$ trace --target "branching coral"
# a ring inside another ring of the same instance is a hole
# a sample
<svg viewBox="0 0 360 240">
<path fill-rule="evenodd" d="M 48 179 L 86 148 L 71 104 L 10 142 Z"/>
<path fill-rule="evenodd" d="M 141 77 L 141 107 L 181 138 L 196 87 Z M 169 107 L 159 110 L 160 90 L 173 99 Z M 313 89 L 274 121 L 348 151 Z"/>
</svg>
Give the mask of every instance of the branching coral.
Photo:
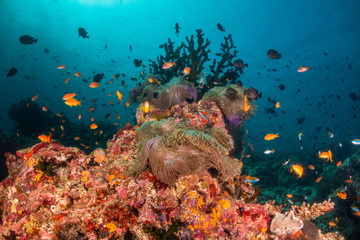
<svg viewBox="0 0 360 240">
<path fill-rule="evenodd" d="M 227 156 L 232 144 L 220 145 L 230 139 L 225 132 L 222 134 L 215 130 L 213 137 L 211 132 L 206 133 L 201 131 L 191 129 L 184 124 L 176 122 L 173 118 L 157 122 L 149 122 L 142 125 L 138 131 L 139 142 L 138 151 L 138 161 L 129 173 L 137 176 L 149 166 L 151 170 L 160 181 L 172 186 L 180 175 L 186 175 L 193 174 L 211 168 L 217 169 L 223 176 L 226 179 L 239 173 L 239 164 L 233 159 Z"/>
</svg>

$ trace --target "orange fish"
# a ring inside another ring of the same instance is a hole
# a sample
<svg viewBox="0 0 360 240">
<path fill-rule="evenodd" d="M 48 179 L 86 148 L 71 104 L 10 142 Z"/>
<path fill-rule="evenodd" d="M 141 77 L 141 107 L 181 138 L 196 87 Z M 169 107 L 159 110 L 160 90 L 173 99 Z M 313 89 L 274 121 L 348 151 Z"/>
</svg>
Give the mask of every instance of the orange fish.
<svg viewBox="0 0 360 240">
<path fill-rule="evenodd" d="M 42 142 L 51 143 L 52 139 L 52 135 L 53 134 L 49 133 L 49 136 L 43 135 L 38 136 L 38 140 L 39 138 Z"/>
<path fill-rule="evenodd" d="M 95 121 L 95 119 L 93 118 L 90 119 L 91 121 Z"/>
<path fill-rule="evenodd" d="M 190 71 L 190 68 L 189 67 L 185 67 L 183 71 L 184 75 L 185 76 L 189 75 Z"/>
<path fill-rule="evenodd" d="M 129 107 L 129 102 L 127 102 L 125 103 L 126 107 Z"/>
<path fill-rule="evenodd" d="M 80 137 L 76 136 L 75 138 L 74 136 L 74 140 L 80 140 Z"/>
<path fill-rule="evenodd" d="M 112 75 L 115 80 L 118 80 L 118 78 L 114 75 Z"/>
<path fill-rule="evenodd" d="M 79 121 L 81 118 L 81 114 L 79 114 L 78 119 Z"/>
<path fill-rule="evenodd" d="M 74 98 L 76 95 L 75 91 L 74 93 L 68 93 L 64 95 L 62 99 L 64 100 L 68 100 Z"/>
<path fill-rule="evenodd" d="M 280 108 L 280 102 L 276 102 L 275 106 L 276 108 Z"/>
<path fill-rule="evenodd" d="M 117 93 L 117 96 L 120 101 L 121 99 L 121 103 L 123 100 L 123 96 L 121 92 L 119 91 L 115 92 Z"/>
<path fill-rule="evenodd" d="M 336 226 L 336 223 L 332 222 L 329 222 L 329 226 L 333 227 Z"/>
<path fill-rule="evenodd" d="M 308 70 L 309 70 L 309 67 L 299 67 L 297 71 L 301 73 L 303 73 Z"/>
<path fill-rule="evenodd" d="M 32 101 L 35 101 L 39 96 L 39 94 L 36 95 L 31 98 Z"/>
<path fill-rule="evenodd" d="M 348 195 L 344 192 L 339 192 L 335 195 L 344 200 L 345 200 L 347 196 Z"/>
<path fill-rule="evenodd" d="M 275 134 L 268 134 L 263 138 L 268 141 L 269 141 L 274 139 L 280 136 L 278 136 L 279 133 Z"/>
<path fill-rule="evenodd" d="M 143 105 L 140 106 L 144 113 L 148 113 L 151 107 L 149 103 L 149 102 L 146 101 Z"/>
<path fill-rule="evenodd" d="M 342 163 L 342 161 L 338 161 L 336 165 L 338 168 Z"/>
<path fill-rule="evenodd" d="M 108 102 L 110 103 L 108 104 L 113 105 L 113 102 L 111 101 Z"/>
<path fill-rule="evenodd" d="M 347 183 L 352 183 L 354 181 L 352 179 L 348 179 L 344 181 Z"/>
<path fill-rule="evenodd" d="M 70 79 L 70 77 L 68 77 L 65 81 L 64 83 L 67 84 Z"/>
<path fill-rule="evenodd" d="M 42 109 L 44 111 L 48 111 L 47 107 L 45 106 L 43 106 Z"/>
<path fill-rule="evenodd" d="M 286 195 L 288 198 L 292 198 L 294 196 L 292 194 L 288 194 Z"/>
<path fill-rule="evenodd" d="M 322 176 L 321 176 L 316 179 L 316 183 L 320 182 L 322 178 Z"/>
<path fill-rule="evenodd" d="M 283 166 L 287 165 L 290 161 L 290 157 L 287 161 L 282 164 Z"/>
<path fill-rule="evenodd" d="M 76 106 L 81 106 L 81 100 L 80 102 L 76 99 L 74 98 L 72 98 L 67 100 L 66 99 L 65 104 L 71 107 Z"/>
<path fill-rule="evenodd" d="M 329 149 L 328 151 L 321 152 L 319 155 L 319 158 L 326 159 L 327 159 L 328 162 L 330 159 L 331 163 L 333 161 L 332 157 L 332 153 Z"/>
<path fill-rule="evenodd" d="M 63 69 L 68 67 L 64 65 L 60 65 L 56 68 L 59 69 Z"/>
<path fill-rule="evenodd" d="M 113 94 L 114 93 L 109 93 L 108 96 L 112 96 Z"/>
<path fill-rule="evenodd" d="M 247 102 L 247 96 L 245 96 L 244 100 L 244 104 L 243 108 L 246 113 L 250 108 L 250 106 Z"/>
<path fill-rule="evenodd" d="M 80 72 L 76 72 L 75 75 L 77 77 L 82 77 L 82 74 Z"/>
<path fill-rule="evenodd" d="M 312 165 L 308 165 L 308 167 L 310 170 L 314 170 L 316 168 Z"/>
<path fill-rule="evenodd" d="M 88 109 L 89 112 L 93 112 L 95 109 L 95 107 L 92 107 Z"/>
<path fill-rule="evenodd" d="M 292 166 L 292 167 L 290 171 L 294 171 L 298 176 L 298 178 L 302 177 L 303 173 L 304 170 L 302 166 L 295 164 L 293 165 Z"/>
<path fill-rule="evenodd" d="M 100 87 L 100 84 L 96 82 L 92 82 L 89 86 L 92 88 L 95 88 Z"/>
<path fill-rule="evenodd" d="M 93 124 L 90 125 L 90 129 L 94 130 L 95 129 L 99 127 L 97 125 L 93 123 Z"/>
<path fill-rule="evenodd" d="M 175 65 L 176 65 L 176 62 L 174 61 L 172 62 L 165 62 L 162 68 L 165 69 L 169 69 Z"/>
</svg>

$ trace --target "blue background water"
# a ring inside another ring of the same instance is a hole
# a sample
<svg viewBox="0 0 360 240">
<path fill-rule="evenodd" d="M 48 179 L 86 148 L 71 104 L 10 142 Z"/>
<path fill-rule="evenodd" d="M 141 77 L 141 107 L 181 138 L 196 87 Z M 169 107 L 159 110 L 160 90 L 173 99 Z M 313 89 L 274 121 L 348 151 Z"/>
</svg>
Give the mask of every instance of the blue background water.
<svg viewBox="0 0 360 240">
<path fill-rule="evenodd" d="M 283 1 L 253 0 L 249 1 L 231 0 L 222 1 L 182 0 L 161 1 L 140 0 L 104 1 L 76 0 L 1 0 L 0 5 L 0 130 L 12 132 L 15 124 L 8 115 L 11 104 L 38 94 L 37 104 L 48 106 L 55 113 L 64 112 L 69 119 L 76 123 L 79 112 L 83 115 L 81 122 L 88 126 L 91 117 L 102 121 L 109 108 L 101 106 L 110 100 L 115 103 L 109 123 L 123 124 L 132 120 L 137 104 L 125 109 L 124 105 L 128 100 L 128 91 L 137 83 L 129 79 L 133 76 L 138 76 L 142 69 L 134 67 L 133 59 L 141 59 L 145 65 L 164 51 L 158 47 L 170 37 L 178 46 L 188 35 L 195 34 L 195 29 L 203 29 L 205 35 L 211 42 L 211 59 L 219 50 L 223 37 L 230 33 L 239 52 L 237 56 L 249 64 L 241 78 L 245 87 L 254 87 L 263 93 L 263 97 L 257 100 L 258 111 L 242 128 L 249 130 L 247 141 L 255 146 L 255 159 L 244 159 L 243 173 L 260 177 L 260 187 L 268 186 L 258 198 L 279 200 L 288 193 L 301 195 L 301 202 L 304 195 L 309 195 L 309 201 L 322 201 L 338 188 L 344 189 L 343 180 L 336 180 L 336 166 L 328 164 L 323 169 L 319 168 L 318 150 L 332 149 L 336 160 L 343 160 L 354 152 L 359 146 L 351 145 L 351 139 L 360 138 L 360 100 L 354 101 L 348 95 L 352 92 L 360 96 L 360 64 L 359 60 L 360 46 L 360 0 Z M 308 171 L 303 178 L 297 179 L 290 174 L 288 168 L 276 167 L 289 158 L 300 163 L 318 165 L 316 173 Z M 66 92 L 78 92 L 78 99 L 86 97 L 82 107 L 70 108 L 64 104 L 62 97 Z M 90 83 L 95 74 L 104 72 L 105 76 L 99 88 L 93 89 L 73 74 L 78 70 Z M 21 45 L 19 37 L 26 34 L 35 37 L 39 41 L 31 45 Z M 125 88 L 116 80 L 114 85 L 108 83 L 116 73 L 125 73 L 127 77 L 119 77 L 129 86 Z M 266 54 L 269 48 L 278 50 L 282 55 L 280 60 L 270 60 Z M 281 102 L 281 108 L 275 110 L 275 114 L 267 114 L 265 108 L 274 108 L 267 98 Z M 262 138 L 268 133 L 278 133 L 281 137 L 269 143 Z M 83 39 L 78 36 L 78 27 L 84 27 L 91 38 Z M 6 78 L 6 74 L 13 66 L 19 70 L 15 77 Z M 97 109 L 90 114 L 87 109 L 93 105 L 89 100 L 97 98 Z M 121 105 L 115 96 L 118 89 L 125 95 Z M 301 66 L 310 66 L 310 70 L 302 74 L 295 71 Z M 274 155 L 264 156 L 263 150 L 275 148 Z M 180 35 L 176 36 L 174 28 L 177 21 L 180 26 Z M 321 173 L 325 180 L 316 185 L 315 180 Z M 323 219 L 323 225 L 327 228 L 327 223 L 337 215 Z M 220 22 L 227 32 L 222 33 L 216 27 Z M 114 118 L 114 110 L 122 116 L 119 121 Z M 56 69 L 61 63 L 69 67 L 62 70 Z M 304 124 L 298 124 L 296 120 L 304 117 Z M 64 84 L 66 77 L 71 77 L 69 84 Z M 301 142 L 298 138 L 300 131 L 304 134 Z M 279 88 L 280 83 L 286 87 L 283 92 Z M 357 225 L 342 220 L 344 225 Z M 334 138 L 329 138 L 329 132 L 334 133 Z M 46 47 L 51 53 L 43 53 Z M 306 191 L 312 189 L 311 197 Z M 128 49 L 131 44 L 132 52 Z"/>
<path fill-rule="evenodd" d="M 348 95 L 351 91 L 359 94 L 360 66 L 359 62 L 360 2 L 356 0 L 292 1 L 199 1 L 147 1 L 143 0 L 101 1 L 80 0 L 74 1 L 46 0 L 42 1 L 2 0 L 0 4 L 0 42 L 1 48 L 0 71 L 0 113 L 1 117 L 0 128 L 4 131 L 10 131 L 14 125 L 7 115 L 11 103 L 39 94 L 37 103 L 46 105 L 55 112 L 63 112 L 75 122 L 79 113 L 83 115 L 83 121 L 88 123 L 90 116 L 102 120 L 108 108 L 100 106 L 110 100 L 117 103 L 115 91 L 120 90 L 125 95 L 123 104 L 116 107 L 121 116 L 119 122 L 123 124 L 127 122 L 137 106 L 124 110 L 128 92 L 135 84 L 129 77 L 139 76 L 140 69 L 134 67 L 133 58 L 142 59 L 144 64 L 164 52 L 157 47 L 170 38 L 178 44 L 197 29 L 202 29 L 211 42 L 212 55 L 218 51 L 224 36 L 230 32 L 239 51 L 238 56 L 250 65 L 240 78 L 246 87 L 252 86 L 263 92 L 263 97 L 257 101 L 258 111 L 244 127 L 249 129 L 249 139 L 261 154 L 266 148 L 275 148 L 276 152 L 290 152 L 301 149 L 297 134 L 303 131 L 303 147 L 317 153 L 320 144 L 333 142 L 345 144 L 360 136 L 359 121 L 354 115 L 360 116 L 359 101 L 353 102 Z M 102 71 L 105 75 L 105 81 L 111 80 L 111 74 L 124 73 L 128 76 L 119 79 L 126 81 L 128 88 L 123 88 L 118 82 L 93 89 L 72 74 L 78 71 L 91 82 L 93 76 Z M 80 97 L 86 97 L 82 108 L 68 108 L 61 99 L 66 92 L 81 91 Z M 266 114 L 264 109 L 274 106 L 267 101 L 268 97 L 280 102 L 282 107 L 273 115 Z M 24 33 L 37 38 L 38 42 L 32 45 L 22 45 L 18 40 Z M 269 47 L 277 50 L 284 56 L 279 60 L 271 60 L 265 55 Z M 280 138 L 272 142 L 266 142 L 262 139 L 266 133 L 280 133 Z M 88 100 L 98 98 L 98 109 L 91 114 L 86 110 L 93 105 Z M 88 31 L 89 39 L 80 38 L 77 31 L 80 26 Z M 6 74 L 12 66 L 20 70 L 15 77 L 6 78 Z M 299 66 L 310 66 L 310 71 L 301 74 L 296 71 Z M 176 37 L 174 28 L 176 21 L 181 26 L 180 35 Z M 227 29 L 225 33 L 220 32 L 215 25 L 219 22 Z M 55 68 L 60 64 L 67 65 L 68 69 L 60 70 Z M 302 125 L 297 124 L 297 118 L 306 117 Z M 287 88 L 281 92 L 278 87 L 282 82 Z M 328 139 L 328 131 L 334 132 L 334 139 Z M 69 83 L 64 86 L 64 80 L 71 75 Z M 46 47 L 51 51 L 48 55 L 43 52 Z M 314 129 L 319 126 L 323 127 L 319 132 Z M 318 101 L 325 101 L 319 108 Z M 339 95 L 342 101 L 337 100 L 335 95 Z M 131 44 L 134 51 L 128 51 Z M 112 98 L 106 95 L 114 92 Z M 297 88 L 302 91 L 296 95 Z M 276 72 L 267 71 L 276 68 Z M 110 122 L 116 122 L 113 116 Z"/>
</svg>

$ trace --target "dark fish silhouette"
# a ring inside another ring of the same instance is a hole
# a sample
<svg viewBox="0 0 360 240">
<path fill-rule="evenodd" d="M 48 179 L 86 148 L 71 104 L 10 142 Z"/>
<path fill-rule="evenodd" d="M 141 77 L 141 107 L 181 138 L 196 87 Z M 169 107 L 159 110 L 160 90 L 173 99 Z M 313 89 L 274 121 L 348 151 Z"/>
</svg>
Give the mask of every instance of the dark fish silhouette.
<svg viewBox="0 0 360 240">
<path fill-rule="evenodd" d="M 107 49 L 107 44 L 105 44 L 105 49 Z"/>
<path fill-rule="evenodd" d="M 248 64 L 245 64 L 243 60 L 239 59 L 235 60 L 233 64 L 236 68 L 240 68 L 241 69 L 245 67 L 248 67 Z"/>
<path fill-rule="evenodd" d="M 219 23 L 217 23 L 217 27 L 221 32 L 225 32 L 225 30 L 221 24 Z"/>
<path fill-rule="evenodd" d="M 257 100 L 258 97 L 262 97 L 262 93 L 258 93 L 258 90 L 254 89 L 256 88 L 251 87 L 250 88 L 244 91 L 244 95 L 246 95 L 248 99 L 253 99 Z"/>
<path fill-rule="evenodd" d="M 177 24 L 176 22 L 175 27 L 176 32 L 175 32 L 178 37 L 179 31 L 180 28 L 178 22 Z"/>
<path fill-rule="evenodd" d="M 50 54 L 50 50 L 46 48 L 44 49 L 44 53 L 48 54 L 49 52 Z"/>
<path fill-rule="evenodd" d="M 13 76 L 19 71 L 17 69 L 13 67 L 13 68 L 10 69 L 7 75 L 7 78 L 11 76 Z"/>
<path fill-rule="evenodd" d="M 38 39 L 35 39 L 35 38 L 28 35 L 24 35 L 20 37 L 19 40 L 22 44 L 26 45 L 30 44 L 37 43 Z"/>
<path fill-rule="evenodd" d="M 271 59 L 279 59 L 281 58 L 281 54 L 277 51 L 273 49 L 269 49 L 267 53 L 267 56 Z"/>
<path fill-rule="evenodd" d="M 142 60 L 134 59 L 134 63 L 135 67 L 140 67 L 142 63 Z"/>
<path fill-rule="evenodd" d="M 132 51 L 132 46 L 131 45 L 129 46 L 130 52 L 131 54 Z"/>
<path fill-rule="evenodd" d="M 280 84 L 279 87 L 279 88 L 282 92 L 285 88 L 285 85 L 284 84 Z"/>
<path fill-rule="evenodd" d="M 104 73 L 100 73 L 96 74 L 93 78 L 93 82 L 101 82 L 101 81 L 104 77 Z"/>
<path fill-rule="evenodd" d="M 298 118 L 297 121 L 298 124 L 302 124 L 304 122 L 305 118 L 306 117 L 301 117 L 303 118 Z"/>
<path fill-rule="evenodd" d="M 89 38 L 89 36 L 87 36 L 87 32 L 84 28 L 80 27 L 78 29 L 79 37 L 83 37 L 85 40 L 85 38 Z"/>
<path fill-rule="evenodd" d="M 353 101 L 357 101 L 359 98 L 356 93 L 352 92 L 349 94 L 349 96 L 352 100 Z"/>
</svg>

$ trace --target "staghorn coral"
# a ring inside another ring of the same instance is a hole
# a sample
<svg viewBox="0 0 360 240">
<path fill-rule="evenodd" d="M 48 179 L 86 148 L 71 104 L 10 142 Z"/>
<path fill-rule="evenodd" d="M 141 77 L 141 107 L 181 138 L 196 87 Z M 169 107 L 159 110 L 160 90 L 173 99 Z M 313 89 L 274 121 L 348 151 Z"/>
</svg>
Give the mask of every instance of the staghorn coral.
<svg viewBox="0 0 360 240">
<path fill-rule="evenodd" d="M 295 216 L 293 211 L 288 212 L 290 213 L 284 214 L 276 213 L 274 218 L 272 219 L 270 227 L 270 231 L 278 236 L 292 235 L 293 234 L 300 230 L 303 226 L 303 221 L 296 217 Z"/>
<path fill-rule="evenodd" d="M 192 130 L 182 123 L 178 123 L 172 118 L 158 122 L 149 122 L 142 125 L 138 131 L 138 136 L 140 141 L 138 147 L 138 161 L 128 174 L 137 176 L 149 166 L 151 170 L 159 180 L 169 185 L 173 186 L 177 178 L 181 175 L 186 175 L 193 174 L 211 168 L 215 168 L 223 175 L 225 179 L 235 175 L 239 172 L 239 164 L 233 159 L 227 156 L 233 145 L 228 143 L 225 146 L 220 144 L 219 142 L 223 143 L 230 139 L 226 133 L 220 134 L 219 131 L 214 131 L 214 138 L 211 134 L 212 132 L 205 133 L 197 130 Z"/>
</svg>

